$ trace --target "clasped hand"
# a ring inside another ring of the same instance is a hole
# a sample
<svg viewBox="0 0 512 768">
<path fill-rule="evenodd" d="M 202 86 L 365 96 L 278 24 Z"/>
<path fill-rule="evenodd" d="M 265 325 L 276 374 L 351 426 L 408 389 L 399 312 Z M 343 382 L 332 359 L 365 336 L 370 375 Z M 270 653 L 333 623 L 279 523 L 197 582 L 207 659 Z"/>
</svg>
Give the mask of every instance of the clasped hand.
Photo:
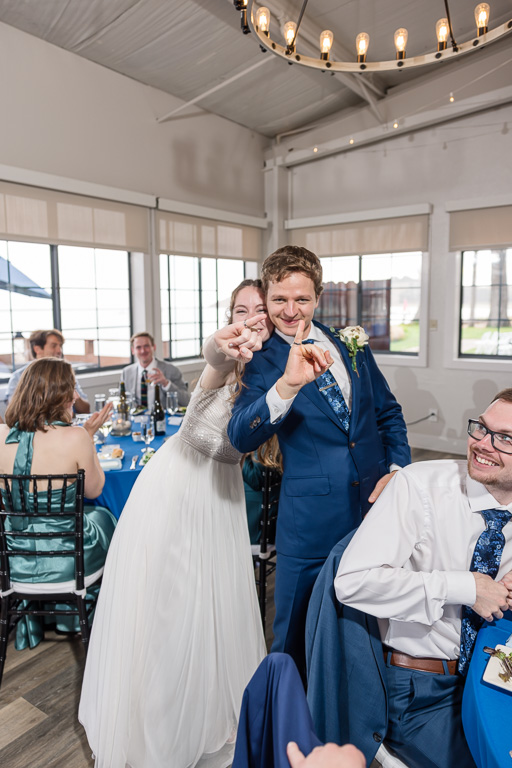
<svg viewBox="0 0 512 768">
<path fill-rule="evenodd" d="M 218 330 L 214 335 L 215 344 L 226 356 L 232 359 L 247 362 L 251 360 L 254 352 L 260 350 L 263 342 L 268 336 L 264 332 L 265 328 L 266 314 L 259 314 L 245 320 L 230 324 L 224 328 Z"/>
<path fill-rule="evenodd" d="M 476 586 L 476 600 L 472 608 L 475 612 L 487 621 L 491 622 L 495 619 L 501 619 L 505 611 L 512 609 L 512 571 L 509 571 L 500 581 L 496 581 L 488 575 L 477 572 L 473 572 Z"/>
<path fill-rule="evenodd" d="M 282 377 L 276 383 L 277 391 L 281 398 L 288 399 L 295 396 L 303 386 L 313 381 L 328 370 L 333 363 L 332 356 L 328 350 L 323 350 L 315 344 L 302 345 L 305 323 L 302 319 L 298 325 L 297 331 L 290 351 L 286 367 Z"/>
</svg>

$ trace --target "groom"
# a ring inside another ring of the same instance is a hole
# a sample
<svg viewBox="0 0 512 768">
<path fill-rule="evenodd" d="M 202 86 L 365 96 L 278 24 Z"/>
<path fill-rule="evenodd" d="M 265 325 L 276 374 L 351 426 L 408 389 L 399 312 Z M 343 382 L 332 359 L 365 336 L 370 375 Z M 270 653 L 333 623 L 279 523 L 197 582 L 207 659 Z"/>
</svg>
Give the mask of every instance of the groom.
<svg viewBox="0 0 512 768">
<path fill-rule="evenodd" d="M 367 346 L 350 359 L 348 346 L 312 318 L 322 290 L 322 269 L 319 259 L 304 247 L 284 246 L 269 256 L 262 265 L 262 279 L 269 317 L 275 327 L 274 333 L 245 369 L 242 391 L 234 406 L 228 433 L 233 445 L 243 453 L 252 452 L 276 432 L 283 457 L 284 470 L 281 489 L 276 545 L 278 555 L 275 590 L 274 650 L 289 653 L 303 672 L 305 619 L 312 587 L 325 559 L 334 545 L 359 524 L 395 470 L 411 462 L 402 412 Z"/>
</svg>

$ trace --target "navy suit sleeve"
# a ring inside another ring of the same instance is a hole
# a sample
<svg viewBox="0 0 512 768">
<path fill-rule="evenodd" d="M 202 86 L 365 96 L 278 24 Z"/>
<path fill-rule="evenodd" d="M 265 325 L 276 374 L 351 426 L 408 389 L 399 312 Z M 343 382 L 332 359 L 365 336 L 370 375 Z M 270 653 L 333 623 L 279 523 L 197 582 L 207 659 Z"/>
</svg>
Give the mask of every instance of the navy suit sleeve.
<svg viewBox="0 0 512 768">
<path fill-rule="evenodd" d="M 365 349 L 365 356 L 373 392 L 377 425 L 378 431 L 383 445 L 385 449 L 388 466 L 394 463 L 403 468 L 411 463 L 411 455 L 407 437 L 407 431 L 401 407 L 392 393 L 384 376 L 380 370 L 370 349 Z"/>
<path fill-rule="evenodd" d="M 252 452 L 269 439 L 279 428 L 284 419 L 271 425 L 270 420 L 270 414 L 266 399 L 267 392 L 275 382 L 266 382 L 259 368 L 257 356 L 256 354 L 250 364 L 246 367 L 243 378 L 244 386 L 234 405 L 230 422 L 228 426 L 228 436 L 233 446 L 242 453 Z"/>
</svg>

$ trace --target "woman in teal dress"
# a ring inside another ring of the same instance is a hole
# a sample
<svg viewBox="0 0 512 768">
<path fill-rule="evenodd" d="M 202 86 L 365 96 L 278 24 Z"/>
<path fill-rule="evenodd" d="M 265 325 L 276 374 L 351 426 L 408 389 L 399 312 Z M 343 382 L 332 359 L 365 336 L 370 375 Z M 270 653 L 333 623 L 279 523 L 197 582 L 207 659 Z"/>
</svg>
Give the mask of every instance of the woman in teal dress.
<svg viewBox="0 0 512 768">
<path fill-rule="evenodd" d="M 105 479 L 93 442 L 94 433 L 107 417 L 110 406 L 92 415 L 83 428 L 71 425 L 75 392 L 75 378 L 70 364 L 58 358 L 44 358 L 35 361 L 25 369 L 5 414 L 5 424 L 0 424 L 0 474 L 75 474 L 79 468 L 85 469 L 85 496 L 95 498 L 101 493 Z M 18 582 L 59 582 L 74 579 L 73 558 L 44 556 L 50 542 L 45 539 L 14 539 L 12 543 L 13 548 L 33 547 L 39 552 L 36 558 L 19 555 L 11 559 L 11 580 Z M 86 506 L 84 512 L 84 546 L 85 576 L 93 574 L 103 566 L 116 523 L 114 516 L 104 507 Z M 24 617 L 17 625 L 15 647 L 19 650 L 37 645 L 42 638 L 41 617 Z M 48 521 L 26 515 L 12 522 L 20 530 L 43 531 L 49 527 L 61 526 L 64 531 L 74 525 L 71 518 L 48 518 Z M 56 629 L 60 631 L 78 632 L 78 618 L 71 616 L 55 616 Z M 24 490 L 29 508 L 33 503 L 33 493 L 27 482 Z M 69 486 L 66 497 L 71 509 L 74 504 L 74 486 Z M 57 487 L 52 493 L 51 503 L 60 504 L 60 492 Z M 72 547 L 72 540 L 63 538 L 61 548 Z M 99 587 L 88 588 L 88 596 L 94 597 Z M 46 494 L 43 490 L 40 497 L 46 499 Z M 10 520 L 6 520 L 7 531 Z"/>
</svg>

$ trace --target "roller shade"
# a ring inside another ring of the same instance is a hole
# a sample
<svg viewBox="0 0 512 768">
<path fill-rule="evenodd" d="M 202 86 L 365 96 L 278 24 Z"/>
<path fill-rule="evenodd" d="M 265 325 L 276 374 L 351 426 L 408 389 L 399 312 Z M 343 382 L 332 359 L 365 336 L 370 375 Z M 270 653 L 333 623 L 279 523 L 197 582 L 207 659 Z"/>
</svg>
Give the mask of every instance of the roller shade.
<svg viewBox="0 0 512 768">
<path fill-rule="evenodd" d="M 320 257 L 361 254 L 419 251 L 428 251 L 429 215 L 413 215 L 393 218 L 353 222 L 316 227 L 301 228 L 290 230 L 290 244 L 304 246 Z"/>
<path fill-rule="evenodd" d="M 512 205 L 459 211 L 450 212 L 450 224 L 449 247 L 451 251 L 457 251 L 487 248 L 503 248 L 512 246 Z"/>
<path fill-rule="evenodd" d="M 261 230 L 255 227 L 227 223 L 167 212 L 157 211 L 157 231 L 159 252 L 164 253 L 227 258 L 237 258 L 249 261 L 260 261 L 262 253 L 262 237 Z"/>
<path fill-rule="evenodd" d="M 0 182 L 0 237 L 11 240 L 110 248 L 134 251 L 149 252 L 149 210 L 144 207 L 5 182 Z"/>
</svg>

